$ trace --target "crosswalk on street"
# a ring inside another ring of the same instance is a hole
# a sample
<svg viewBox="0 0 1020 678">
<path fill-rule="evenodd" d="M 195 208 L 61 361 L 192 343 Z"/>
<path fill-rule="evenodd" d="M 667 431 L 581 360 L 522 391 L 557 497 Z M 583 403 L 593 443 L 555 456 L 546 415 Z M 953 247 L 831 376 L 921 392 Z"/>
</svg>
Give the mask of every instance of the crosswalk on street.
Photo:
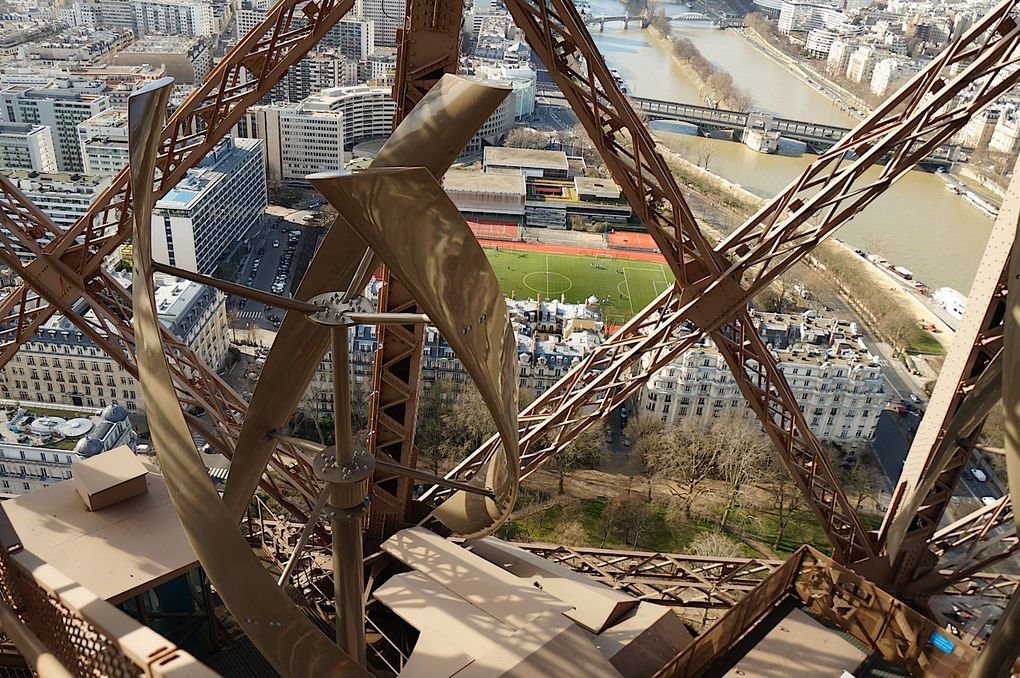
<svg viewBox="0 0 1020 678">
<path fill-rule="evenodd" d="M 240 311 L 238 314 L 238 318 L 243 319 L 259 319 L 263 317 L 263 311 L 249 311 Z"/>
</svg>

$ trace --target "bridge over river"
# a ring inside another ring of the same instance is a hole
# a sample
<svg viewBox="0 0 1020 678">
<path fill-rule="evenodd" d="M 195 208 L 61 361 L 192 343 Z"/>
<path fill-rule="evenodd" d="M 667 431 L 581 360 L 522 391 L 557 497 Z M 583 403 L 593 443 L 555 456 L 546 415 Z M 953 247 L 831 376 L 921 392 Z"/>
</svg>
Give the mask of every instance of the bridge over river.
<svg viewBox="0 0 1020 678">
<path fill-rule="evenodd" d="M 732 138 L 739 142 L 741 138 L 739 133 L 749 127 L 775 131 L 785 138 L 803 142 L 809 151 L 816 154 L 824 152 L 834 145 L 848 132 L 848 128 L 770 116 L 759 113 L 735 111 L 647 98 L 630 96 L 632 103 L 650 119 L 672 120 L 695 125 L 701 134 L 706 135 L 719 131 L 735 132 Z M 921 166 L 930 170 L 951 165 L 960 147 L 953 145 L 944 145 L 921 162 Z M 563 100 L 562 95 L 553 83 L 538 83 L 538 96 L 554 101 Z"/>
<path fill-rule="evenodd" d="M 624 30 L 628 30 L 632 24 L 641 28 L 649 28 L 649 18 L 643 14 L 637 15 L 593 16 L 589 15 L 584 17 L 585 24 L 589 26 L 598 25 L 599 32 L 603 32 L 607 23 L 623 23 Z M 681 22 L 710 23 L 720 28 L 743 26 L 743 20 L 722 17 L 716 18 L 697 12 L 688 12 L 667 17 L 670 22 Z"/>
</svg>

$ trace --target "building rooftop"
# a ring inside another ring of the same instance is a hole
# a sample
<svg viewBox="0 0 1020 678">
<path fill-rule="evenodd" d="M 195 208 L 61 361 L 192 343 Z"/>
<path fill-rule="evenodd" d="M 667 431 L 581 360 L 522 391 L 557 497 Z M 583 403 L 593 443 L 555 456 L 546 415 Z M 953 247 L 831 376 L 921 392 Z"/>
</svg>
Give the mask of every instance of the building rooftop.
<svg viewBox="0 0 1020 678">
<path fill-rule="evenodd" d="M 56 99 L 75 102 L 93 102 L 106 97 L 102 94 L 91 94 L 74 89 L 54 87 L 40 87 L 32 85 L 11 85 L 3 89 L 3 93 L 11 93 L 18 94 L 28 99 L 41 100 L 47 100 Z"/>
<path fill-rule="evenodd" d="M 116 604 L 198 567 L 198 560 L 181 526 L 169 497 L 164 479 L 154 467 L 147 465 L 146 492 L 94 512 L 87 510 L 72 481 L 60 482 L 0 503 L 0 508 L 7 516 L 23 547 L 102 598 Z"/>
<path fill-rule="evenodd" d="M 167 276 L 158 276 L 156 280 L 155 298 L 156 306 L 161 322 L 174 334 L 179 337 L 186 337 L 195 319 L 192 316 L 192 310 L 201 305 L 208 295 L 215 294 L 215 290 L 207 286 L 194 282 Z"/>
<path fill-rule="evenodd" d="M 513 194 L 523 196 L 526 192 L 525 177 L 519 174 L 491 174 L 475 171 L 455 170 L 447 172 L 443 179 L 443 186 L 446 190 L 477 191 L 491 193 Z"/>
<path fill-rule="evenodd" d="M 561 151 L 524 149 L 490 146 L 484 149 L 484 165 L 506 165 L 516 167 L 526 167 L 567 171 L 570 167 L 565 153 Z"/>
<path fill-rule="evenodd" d="M 149 53 L 153 52 L 166 53 L 186 52 L 198 43 L 204 42 L 202 38 L 194 36 L 178 35 L 162 35 L 150 34 L 141 38 L 125 49 L 123 53 Z"/>
<path fill-rule="evenodd" d="M 19 135 L 19 136 L 43 132 L 47 127 L 39 125 L 21 123 L 5 122 L 0 121 L 0 134 L 11 135 Z"/>
<path fill-rule="evenodd" d="M 5 172 L 5 176 L 12 181 L 18 182 L 21 188 L 26 189 L 25 183 L 34 184 L 33 188 L 44 190 L 66 191 L 69 185 L 73 185 L 78 190 L 99 188 L 110 182 L 110 178 L 106 177 L 64 172 L 56 173 L 45 173 L 32 170 L 11 170 Z"/>
<path fill-rule="evenodd" d="M 10 412 L 0 407 L 0 443 L 42 448 L 49 448 L 70 451 L 75 450 L 80 440 L 93 439 L 102 444 L 102 439 L 95 436 L 107 435 L 109 427 L 106 423 L 116 423 L 116 413 L 124 409 L 117 404 L 114 411 L 85 408 L 65 409 L 58 406 L 50 407 L 40 405 L 24 404 Z"/>
<path fill-rule="evenodd" d="M 80 123 L 79 126 L 88 127 L 113 127 L 126 129 L 127 125 L 127 113 L 126 109 L 116 108 L 109 108 Z"/>
<path fill-rule="evenodd" d="M 259 139 L 235 138 L 228 136 L 194 168 L 170 191 L 156 203 L 156 209 L 191 209 L 203 194 L 215 184 L 231 174 L 237 167 L 247 159 L 248 155 L 262 143 Z"/>
<path fill-rule="evenodd" d="M 179 337 L 185 334 L 183 325 L 187 324 L 187 315 L 202 298 L 203 294 L 212 292 L 212 288 L 170 276 L 160 275 L 155 278 L 156 285 L 155 294 L 161 322 Z M 24 350 L 33 351 L 35 342 L 40 341 L 50 344 L 56 343 L 72 345 L 86 344 L 92 342 L 81 330 L 61 314 L 55 313 L 40 329 L 33 341 L 29 342 Z M 82 304 L 78 309 L 86 320 L 97 323 L 94 313 L 87 305 Z M 118 282 L 127 290 L 131 290 L 131 277 L 117 277 Z"/>
<path fill-rule="evenodd" d="M 303 107 L 313 111 L 318 107 L 328 108 L 331 103 L 346 98 L 354 98 L 367 95 L 381 95 L 390 98 L 390 87 L 375 87 L 363 84 L 359 85 L 332 88 L 323 90 L 304 99 L 301 103 Z"/>
<path fill-rule="evenodd" d="M 856 330 L 856 323 L 836 318 L 829 318 L 792 314 L 766 313 L 755 311 L 750 315 L 760 336 L 767 342 L 773 354 L 780 363 L 789 364 L 794 363 L 826 369 L 832 367 L 851 367 L 854 373 L 858 368 L 869 367 L 878 368 L 882 365 L 879 357 L 872 353 Z M 716 354 L 716 348 L 710 339 L 706 339 L 697 349 L 691 349 L 690 355 Z"/>
<path fill-rule="evenodd" d="M 574 178 L 575 188 L 579 194 L 585 195 L 587 194 L 614 199 L 620 198 L 621 192 L 621 187 L 612 180 L 596 177 L 586 177 L 578 176 Z"/>
</svg>

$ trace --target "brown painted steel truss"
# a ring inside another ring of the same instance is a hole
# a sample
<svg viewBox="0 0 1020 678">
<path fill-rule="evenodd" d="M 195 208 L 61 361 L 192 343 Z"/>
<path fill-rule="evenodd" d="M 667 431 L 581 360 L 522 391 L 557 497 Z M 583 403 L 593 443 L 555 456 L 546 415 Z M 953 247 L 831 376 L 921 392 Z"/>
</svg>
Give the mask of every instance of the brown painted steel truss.
<svg viewBox="0 0 1020 678">
<path fill-rule="evenodd" d="M 884 532 L 869 532 L 848 499 L 775 360 L 754 330 L 745 308 L 750 300 L 950 137 L 984 107 L 1011 89 L 1020 78 L 1016 63 L 1020 37 L 1012 0 L 1000 3 L 833 148 L 813 161 L 790 186 L 719 243 L 701 231 L 654 139 L 615 82 L 573 4 L 567 0 L 507 0 L 509 10 L 583 124 L 610 172 L 668 261 L 677 283 L 593 352 L 521 414 L 522 472 L 531 473 L 583 431 L 636 392 L 658 370 L 708 334 L 725 357 L 742 391 L 828 535 L 837 561 L 876 574 L 875 562 L 884 555 Z M 130 297 L 102 268 L 102 261 L 128 237 L 132 217 L 126 169 L 71 228 L 63 232 L 8 181 L 0 177 L 0 259 L 25 281 L 0 304 L 0 366 L 56 312 L 63 313 L 134 375 L 135 369 Z M 164 196 L 234 125 L 353 5 L 352 0 L 282 1 L 229 52 L 204 83 L 173 113 L 163 131 L 154 195 Z M 373 406 L 373 442 L 403 464 L 411 463 L 417 345 L 421 340 L 391 327 L 382 338 Z M 400 116 L 443 73 L 456 68 L 453 12 L 442 3 L 411 3 L 395 88 Z M 166 337 L 181 402 L 205 409 L 205 417 L 190 419 L 196 433 L 230 456 L 246 403 L 174 338 Z M 938 556 L 960 557 L 949 585 L 1015 552 L 1015 542 L 993 554 L 982 546 L 996 531 L 987 526 L 990 511 L 978 511 L 955 527 L 927 534 L 917 542 L 936 557 L 926 571 L 939 572 Z M 262 486 L 301 520 L 318 487 L 300 453 L 281 441 Z M 454 479 L 471 477 L 495 449 L 494 439 L 472 454 L 450 474 Z M 385 488 L 393 498 L 386 510 L 400 523 L 410 489 Z M 392 282 L 383 302 L 388 310 L 413 304 Z M 71 306 L 83 298 L 91 312 L 76 313 Z M 423 497 L 432 501 L 444 493 L 436 486 Z M 895 577 L 882 581 L 896 591 Z M 954 487 L 959 474 L 941 484 Z M 1003 524 L 1004 509 L 993 518 Z"/>
</svg>

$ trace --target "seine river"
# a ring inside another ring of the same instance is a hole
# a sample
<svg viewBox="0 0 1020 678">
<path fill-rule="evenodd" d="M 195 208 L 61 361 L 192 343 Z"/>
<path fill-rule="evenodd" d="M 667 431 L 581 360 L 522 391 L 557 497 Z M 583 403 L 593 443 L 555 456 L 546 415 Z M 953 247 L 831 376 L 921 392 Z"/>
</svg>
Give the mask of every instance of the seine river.
<svg viewBox="0 0 1020 678">
<path fill-rule="evenodd" d="M 868 208 L 836 232 L 836 236 L 852 246 L 879 253 L 896 264 L 904 266 L 933 289 L 947 285 L 967 294 L 993 223 L 991 219 L 945 188 L 945 181 L 933 174 L 914 170 L 904 177 Z M 856 122 L 819 92 L 767 57 L 733 30 L 715 30 L 708 25 L 690 23 L 674 25 L 674 34 L 691 38 L 705 57 L 731 74 L 737 84 L 749 92 L 757 109 L 785 117 L 850 127 Z M 649 32 L 632 28 L 626 32 L 616 24 L 593 36 L 611 67 L 616 68 L 636 96 L 698 104 L 702 103 L 696 87 Z M 707 160 L 710 170 L 762 197 L 770 198 L 791 182 L 815 156 L 796 154 L 796 144 L 784 144 L 779 155 L 758 154 L 742 144 L 671 133 L 668 137 L 689 161 Z M 623 7 L 615 0 L 590 0 L 594 15 L 620 15 Z M 682 4 L 665 5 L 667 13 L 688 11 Z"/>
</svg>

